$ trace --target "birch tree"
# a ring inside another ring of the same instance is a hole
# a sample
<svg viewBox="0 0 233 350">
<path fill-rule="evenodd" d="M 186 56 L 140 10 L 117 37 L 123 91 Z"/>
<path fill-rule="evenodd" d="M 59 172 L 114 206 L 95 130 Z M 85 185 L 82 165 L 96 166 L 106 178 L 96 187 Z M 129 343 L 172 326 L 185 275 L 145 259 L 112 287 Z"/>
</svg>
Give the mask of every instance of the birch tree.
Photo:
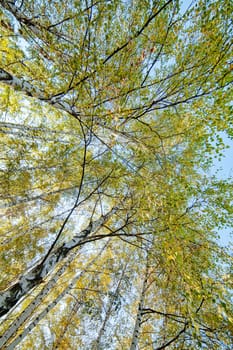
<svg viewBox="0 0 233 350">
<path fill-rule="evenodd" d="M 223 133 L 232 138 L 232 4 L 230 0 L 198 0 L 183 3 L 177 0 L 113 1 L 69 0 L 64 3 L 57 1 L 10 1 L 0 0 L 0 122 L 1 144 L 0 185 L 1 249 L 0 314 L 2 318 L 0 345 L 3 349 L 147 349 L 230 349 L 233 342 L 232 326 L 233 314 L 230 302 L 232 295 L 232 258 L 229 248 L 219 245 L 218 236 L 222 229 L 232 227 L 233 212 L 232 205 L 233 184 L 231 178 L 221 179 L 211 171 L 214 158 L 221 159 L 225 147 Z"/>
</svg>

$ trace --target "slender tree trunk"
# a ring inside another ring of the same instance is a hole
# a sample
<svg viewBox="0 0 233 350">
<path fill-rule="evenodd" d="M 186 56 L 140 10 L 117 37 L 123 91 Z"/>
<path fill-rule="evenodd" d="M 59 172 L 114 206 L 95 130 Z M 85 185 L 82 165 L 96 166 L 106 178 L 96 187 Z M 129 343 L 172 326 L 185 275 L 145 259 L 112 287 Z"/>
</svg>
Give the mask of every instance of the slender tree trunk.
<svg viewBox="0 0 233 350">
<path fill-rule="evenodd" d="M 56 284 L 61 275 L 65 272 L 70 263 L 74 260 L 77 255 L 77 252 L 72 253 L 74 254 L 70 254 L 69 258 L 48 282 L 39 293 L 33 300 L 23 311 L 17 318 L 9 327 L 5 332 L 0 338 L 0 349 L 9 340 L 24 323 L 32 314 L 34 310 L 38 307 L 45 297 L 51 290 Z"/>
<path fill-rule="evenodd" d="M 15 306 L 19 300 L 36 286 L 40 284 L 47 275 L 52 271 L 59 261 L 63 260 L 71 251 L 74 248 L 80 244 L 86 237 L 100 229 L 107 220 L 113 215 L 116 210 L 116 207 L 110 210 L 107 214 L 101 216 L 100 218 L 93 222 L 91 221 L 88 226 L 72 239 L 55 250 L 41 263 L 39 263 L 29 271 L 22 275 L 17 282 L 8 288 L 0 294 L 0 316 L 2 316 L 9 312 L 11 308 Z"/>
<path fill-rule="evenodd" d="M 110 318 L 114 302 L 114 298 L 111 299 L 106 312 L 104 321 L 101 328 L 100 328 L 96 341 L 96 350 L 100 350 L 102 349 L 101 344 L 102 336 L 104 335 L 107 323 L 109 318 Z M 126 263 L 122 272 L 121 275 L 120 279 L 114 292 L 114 295 L 118 295 L 121 285 L 126 269 L 127 265 L 127 263 Z"/>
<path fill-rule="evenodd" d="M 36 98 L 41 101 L 44 101 L 58 109 L 64 111 L 68 113 L 74 117 L 78 117 L 79 113 L 76 107 L 74 106 L 75 107 L 70 106 L 70 104 L 64 101 L 60 100 L 60 98 L 52 96 L 53 97 L 48 97 L 47 93 L 43 91 L 38 87 L 32 84 L 25 80 L 14 76 L 5 70 L 0 68 L 0 81 L 5 84 L 10 86 L 17 90 L 18 89 L 23 92 L 28 96 Z"/>
<path fill-rule="evenodd" d="M 27 26 L 34 34 L 40 38 L 43 36 L 43 31 L 50 32 L 50 33 L 55 35 L 60 38 L 62 38 L 68 42 L 68 38 L 62 36 L 60 32 L 56 30 L 56 26 L 44 26 L 34 18 L 30 18 L 23 13 L 20 9 L 19 7 L 15 6 L 14 2 L 10 1 L 2 0 L 1 2 L 3 7 L 7 10 L 22 24 Z"/>
<path fill-rule="evenodd" d="M 75 277 L 73 279 L 67 287 L 60 293 L 56 299 L 52 302 L 41 312 L 34 319 L 25 329 L 22 333 L 17 336 L 10 344 L 6 345 L 0 349 L 4 350 L 14 350 L 17 345 L 21 342 L 24 337 L 26 337 L 29 332 L 37 325 L 39 321 L 45 317 L 50 310 L 54 308 L 57 304 L 71 289 L 75 287 L 75 285 L 77 282 L 84 274 L 90 267 L 92 265 L 93 265 L 106 248 L 109 242 L 109 239 L 108 241 L 101 249 L 99 253 L 95 257 L 87 266 L 84 270 Z M 14 326 L 14 332 L 16 332 L 18 328 L 19 327 Z M 37 305 L 39 300 L 41 301 L 42 297 L 44 297 L 44 295 L 37 300 Z M 46 294 L 50 291 L 51 287 L 48 291 L 46 290 Z M 62 272 L 64 272 L 67 266 L 63 269 L 64 271 Z M 4 341 L 4 344 L 6 344 L 6 341 Z M 61 273 L 60 275 L 56 277 L 60 277 Z M 34 302 L 30 303 L 33 304 Z M 28 317 L 30 316 L 29 314 Z"/>
<path fill-rule="evenodd" d="M 148 272 L 149 268 L 148 259 L 148 251 L 147 253 L 147 259 L 145 273 L 139 302 L 138 307 L 134 329 L 132 339 L 130 350 L 137 350 L 138 348 L 138 346 L 139 334 L 142 320 L 144 304 L 145 299 L 145 295 L 147 288 Z"/>
</svg>

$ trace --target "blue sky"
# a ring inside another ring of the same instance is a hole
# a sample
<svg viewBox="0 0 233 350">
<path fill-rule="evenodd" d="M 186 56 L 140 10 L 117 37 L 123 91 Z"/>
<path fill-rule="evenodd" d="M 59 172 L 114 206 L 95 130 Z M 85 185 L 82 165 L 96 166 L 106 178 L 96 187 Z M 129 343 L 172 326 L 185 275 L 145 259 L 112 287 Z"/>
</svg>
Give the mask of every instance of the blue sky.
<svg viewBox="0 0 233 350">
<path fill-rule="evenodd" d="M 218 176 L 221 178 L 226 178 L 230 176 L 233 176 L 233 140 L 228 138 L 225 136 L 224 135 L 224 139 L 226 143 L 229 147 L 223 151 L 224 156 L 220 162 L 216 159 L 214 164 L 213 171 L 217 169 L 219 169 Z"/>
<path fill-rule="evenodd" d="M 218 178 L 223 179 L 225 179 L 231 176 L 233 177 L 233 140 L 228 138 L 228 137 L 221 134 L 222 135 L 225 142 L 229 147 L 224 150 L 223 151 L 224 156 L 222 157 L 221 161 L 215 160 L 212 169 L 211 173 L 214 174 L 217 170 Z M 225 229 L 220 232 L 219 231 L 220 239 L 220 244 L 224 246 L 233 241 L 232 237 L 233 237 L 230 233 L 233 232 L 233 227 L 232 229 L 228 228 L 230 229 Z"/>
</svg>

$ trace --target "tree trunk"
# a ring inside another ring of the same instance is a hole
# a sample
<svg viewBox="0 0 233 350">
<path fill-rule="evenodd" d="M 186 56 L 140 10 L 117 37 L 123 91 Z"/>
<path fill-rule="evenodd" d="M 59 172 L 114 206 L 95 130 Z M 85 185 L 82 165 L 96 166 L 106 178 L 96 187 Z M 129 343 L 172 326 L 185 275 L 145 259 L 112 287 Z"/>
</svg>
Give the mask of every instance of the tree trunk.
<svg viewBox="0 0 233 350">
<path fill-rule="evenodd" d="M 147 252 L 147 260 L 145 272 L 145 276 L 143 281 L 143 285 L 142 287 L 138 309 L 136 317 L 135 325 L 133 333 L 131 345 L 130 350 L 136 350 L 138 349 L 138 345 L 139 335 L 141 324 L 143 312 L 145 298 L 145 294 L 147 289 L 148 271 L 149 270 L 148 257 L 148 250 Z"/>
<path fill-rule="evenodd" d="M 26 327 L 24 331 L 20 334 L 8 345 L 0 348 L 3 350 L 14 350 L 17 344 L 19 344 L 26 335 L 37 325 L 40 320 L 44 318 L 49 311 L 73 288 L 74 288 L 76 283 L 83 275 L 98 258 L 102 254 L 106 247 L 109 241 L 101 248 L 99 253 L 95 257 L 87 266 L 84 270 L 75 277 L 73 279 L 67 287 L 60 293 L 56 299 L 52 302 Z M 27 317 L 25 319 L 30 316 L 33 311 L 38 305 L 41 301 L 44 296 L 48 293 L 55 284 L 57 280 L 66 269 L 68 263 L 62 267 L 51 281 L 50 280 L 51 284 L 48 284 L 36 298 L 29 306 L 19 317 L 12 325 L 11 336 L 17 331 L 20 322 L 18 321 L 26 310 L 25 316 Z M 10 336 L 7 340 L 6 334 L 9 332 L 7 330 L 4 335 L 0 338 L 2 341 L 1 346 L 7 343 L 10 338 Z M 71 262 L 69 259 L 69 263 Z"/>
<path fill-rule="evenodd" d="M 101 328 L 100 328 L 96 341 L 96 350 L 100 350 L 102 349 L 101 344 L 101 339 L 105 331 L 107 322 L 111 315 L 112 308 L 113 308 L 114 299 L 113 297 L 110 301 L 110 302 L 107 309 L 104 321 Z M 114 292 L 114 295 L 118 295 L 122 281 L 123 277 L 124 276 L 127 265 L 127 263 L 126 263 L 122 272 L 121 275 L 120 279 Z"/>
<path fill-rule="evenodd" d="M 107 214 L 103 215 L 97 220 L 93 222 L 91 221 L 88 226 L 72 239 L 55 250 L 41 263 L 39 263 L 29 271 L 20 277 L 18 281 L 0 294 L 0 316 L 2 316 L 9 312 L 12 307 L 14 307 L 19 300 L 36 286 L 40 284 L 47 275 L 51 272 L 58 262 L 62 260 L 70 253 L 72 249 L 79 245 L 86 237 L 100 229 L 103 225 L 113 214 L 116 210 L 116 208 L 112 208 Z"/>
</svg>

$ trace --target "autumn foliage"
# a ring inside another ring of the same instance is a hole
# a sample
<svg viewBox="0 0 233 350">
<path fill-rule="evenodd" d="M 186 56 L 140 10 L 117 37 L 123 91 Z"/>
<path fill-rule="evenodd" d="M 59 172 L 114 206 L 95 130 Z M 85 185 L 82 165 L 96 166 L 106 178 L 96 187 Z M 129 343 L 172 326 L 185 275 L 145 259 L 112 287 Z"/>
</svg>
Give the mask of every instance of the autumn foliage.
<svg viewBox="0 0 233 350">
<path fill-rule="evenodd" d="M 230 350 L 233 342 L 232 277 L 232 257 L 229 249 L 218 241 L 223 228 L 232 228 L 233 212 L 232 202 L 233 183 L 231 178 L 223 179 L 213 174 L 212 166 L 215 158 L 220 159 L 225 148 L 223 134 L 233 138 L 232 103 L 232 67 L 233 9 L 231 0 L 200 0 L 181 3 L 177 0 L 124 0 L 10 1 L 0 0 L 0 131 L 1 135 L 0 190 L 0 277 L 1 349 L 62 349 L 111 350 L 214 349 Z"/>
</svg>

